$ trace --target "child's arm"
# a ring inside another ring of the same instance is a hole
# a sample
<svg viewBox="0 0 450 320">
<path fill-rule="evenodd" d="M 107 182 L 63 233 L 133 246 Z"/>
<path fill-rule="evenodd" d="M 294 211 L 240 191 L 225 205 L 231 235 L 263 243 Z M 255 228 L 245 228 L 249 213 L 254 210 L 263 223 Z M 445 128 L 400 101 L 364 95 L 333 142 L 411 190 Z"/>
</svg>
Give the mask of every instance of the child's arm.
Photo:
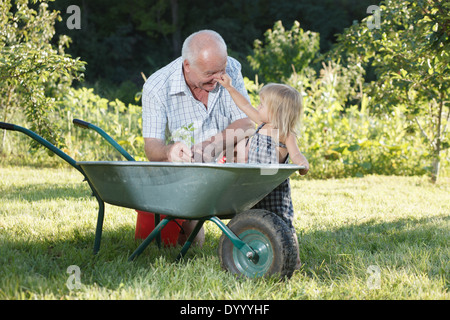
<svg viewBox="0 0 450 320">
<path fill-rule="evenodd" d="M 256 110 L 244 96 L 232 86 L 232 81 L 230 77 L 226 74 L 216 80 L 228 91 L 236 105 L 253 121 L 258 125 L 261 123 L 258 110 Z"/>
<path fill-rule="evenodd" d="M 290 156 L 290 158 L 293 163 L 297 165 L 303 166 L 306 168 L 304 169 L 300 169 L 299 172 L 301 175 L 305 175 L 309 170 L 309 164 L 307 160 L 298 148 L 296 138 L 294 134 L 289 134 L 286 140 L 286 146 Z"/>
</svg>

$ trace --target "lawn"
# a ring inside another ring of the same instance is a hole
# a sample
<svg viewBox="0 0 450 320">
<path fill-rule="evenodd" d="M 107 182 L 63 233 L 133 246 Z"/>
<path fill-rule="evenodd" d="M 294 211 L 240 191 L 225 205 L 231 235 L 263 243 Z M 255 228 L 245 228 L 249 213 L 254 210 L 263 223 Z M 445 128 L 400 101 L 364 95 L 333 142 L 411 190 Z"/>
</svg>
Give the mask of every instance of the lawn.
<svg viewBox="0 0 450 320">
<path fill-rule="evenodd" d="M 107 205 L 101 249 L 97 256 L 92 253 L 98 205 L 81 174 L 72 168 L 46 168 L 5 166 L 0 169 L 0 299 L 269 299 L 409 299 L 449 299 L 450 251 L 450 178 L 443 178 L 435 186 L 425 177 L 405 177 L 373 176 L 334 180 L 306 180 L 296 177 L 292 179 L 292 191 L 296 213 L 295 226 L 299 237 L 300 255 L 303 265 L 288 282 L 275 279 L 237 279 L 220 267 L 217 250 L 221 230 L 211 223 L 206 223 L 206 240 L 203 249 L 193 248 L 184 260 L 178 263 L 172 262 L 179 251 L 173 248 L 159 249 L 153 243 L 133 263 L 126 260 L 140 242 L 134 239 L 136 214 L 134 210 Z"/>
</svg>

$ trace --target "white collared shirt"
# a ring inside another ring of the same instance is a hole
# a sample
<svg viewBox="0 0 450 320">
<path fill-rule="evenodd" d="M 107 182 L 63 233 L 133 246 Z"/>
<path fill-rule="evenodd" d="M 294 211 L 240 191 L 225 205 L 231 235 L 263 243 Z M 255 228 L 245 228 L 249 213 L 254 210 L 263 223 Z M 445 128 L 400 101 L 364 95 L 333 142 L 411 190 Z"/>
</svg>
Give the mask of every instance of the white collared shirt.
<svg viewBox="0 0 450 320">
<path fill-rule="evenodd" d="M 143 138 L 155 138 L 166 141 L 166 126 L 171 135 L 170 139 L 175 142 L 182 141 L 188 145 L 202 142 L 225 129 L 233 122 L 239 119 L 248 117 L 235 105 L 227 90 L 219 84 L 208 95 L 208 109 L 201 102 L 195 99 L 185 81 L 182 69 L 182 58 L 180 57 L 156 72 L 149 77 L 143 87 L 142 104 Z M 233 86 L 249 100 L 241 72 L 241 64 L 233 58 L 228 57 L 226 72 L 232 79 Z M 188 135 L 189 139 L 184 138 Z"/>
</svg>

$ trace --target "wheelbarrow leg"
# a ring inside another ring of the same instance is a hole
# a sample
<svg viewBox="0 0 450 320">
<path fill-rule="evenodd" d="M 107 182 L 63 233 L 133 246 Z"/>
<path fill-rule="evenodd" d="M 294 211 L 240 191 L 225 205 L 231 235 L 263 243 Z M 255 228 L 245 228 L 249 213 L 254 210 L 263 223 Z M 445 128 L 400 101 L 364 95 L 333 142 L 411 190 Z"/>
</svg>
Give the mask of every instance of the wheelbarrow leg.
<svg viewBox="0 0 450 320">
<path fill-rule="evenodd" d="M 194 240 L 197 235 L 202 227 L 205 221 L 206 220 L 199 220 L 196 225 L 194 229 L 186 241 L 176 259 L 176 261 L 177 261 L 184 257 L 184 256 L 190 247 Z"/>
<path fill-rule="evenodd" d="M 105 208 L 103 200 L 102 201 L 98 195 L 96 195 L 97 200 L 99 205 L 98 215 L 97 222 L 95 237 L 94 244 L 94 255 L 97 254 L 100 248 L 101 239 L 102 235 L 102 230 L 104 218 L 104 210 Z"/>
<path fill-rule="evenodd" d="M 133 253 L 129 258 L 128 261 L 132 261 L 133 260 L 144 251 L 147 246 L 155 239 L 155 237 L 159 236 L 162 229 L 166 226 L 168 222 L 172 220 L 172 218 L 168 217 L 169 218 L 164 218 L 155 228 L 149 235 Z"/>
<path fill-rule="evenodd" d="M 155 213 L 154 216 L 154 226 L 157 226 L 160 222 L 160 214 Z M 156 241 L 158 248 L 161 248 L 161 233 L 159 233 L 156 237 Z"/>
</svg>

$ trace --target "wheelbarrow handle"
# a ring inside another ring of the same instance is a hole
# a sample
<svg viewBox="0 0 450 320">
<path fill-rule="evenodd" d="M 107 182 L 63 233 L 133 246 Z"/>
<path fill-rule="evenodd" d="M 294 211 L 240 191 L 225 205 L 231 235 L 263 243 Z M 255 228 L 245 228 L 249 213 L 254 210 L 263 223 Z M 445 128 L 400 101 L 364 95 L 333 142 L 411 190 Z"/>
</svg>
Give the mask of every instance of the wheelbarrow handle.
<svg viewBox="0 0 450 320">
<path fill-rule="evenodd" d="M 73 119 L 73 123 L 76 125 L 81 127 L 85 129 L 92 129 L 96 131 L 98 133 L 117 150 L 128 160 L 131 161 L 135 161 L 135 159 L 121 146 L 110 136 L 103 130 L 100 128 L 88 122 L 78 119 Z"/>
<path fill-rule="evenodd" d="M 79 119 L 73 119 L 73 123 L 78 126 L 82 128 L 87 129 L 89 128 L 90 123 L 84 121 Z"/>
<path fill-rule="evenodd" d="M 76 161 L 67 154 L 39 135 L 30 130 L 17 125 L 1 122 L 0 123 L 0 129 L 4 129 L 9 130 L 22 132 L 50 150 L 61 158 L 67 162 L 80 172 L 88 183 L 92 191 L 98 202 L 99 206 L 97 221 L 94 244 L 94 255 L 99 251 L 104 217 L 104 208 L 105 210 L 104 202 L 98 194 L 96 190 L 91 183 L 82 168 L 76 162 Z"/>
<path fill-rule="evenodd" d="M 14 131 L 16 130 L 15 125 L 3 122 L 0 122 L 0 128 L 2 129 Z"/>
<path fill-rule="evenodd" d="M 84 173 L 80 166 L 77 165 L 75 160 L 48 141 L 39 135 L 32 131 L 23 127 L 17 125 L 1 122 L 0 123 L 0 128 L 3 129 L 22 132 L 42 145 L 50 150 L 61 158 L 67 162 L 79 171 L 84 175 Z"/>
</svg>

